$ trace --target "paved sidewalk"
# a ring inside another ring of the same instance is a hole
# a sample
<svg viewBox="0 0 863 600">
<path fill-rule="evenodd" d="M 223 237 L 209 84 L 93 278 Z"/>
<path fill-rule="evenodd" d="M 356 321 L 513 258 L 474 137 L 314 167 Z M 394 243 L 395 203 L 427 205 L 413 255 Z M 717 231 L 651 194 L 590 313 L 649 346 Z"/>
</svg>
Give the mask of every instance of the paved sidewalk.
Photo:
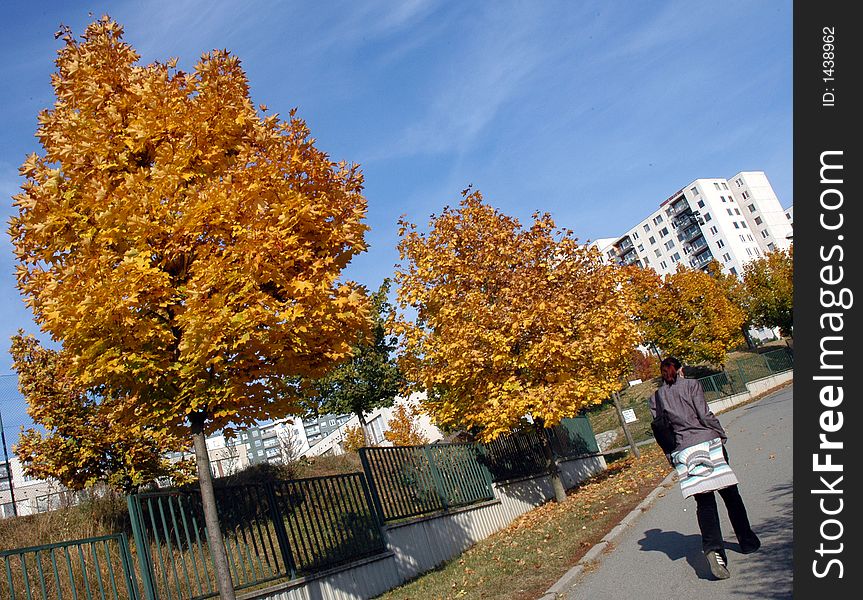
<svg viewBox="0 0 863 600">
<path fill-rule="evenodd" d="M 729 560 L 730 580 L 714 581 L 702 553 L 693 499 L 684 500 L 671 476 L 637 509 L 589 553 L 587 557 L 542 596 L 542 600 L 612 600 L 636 598 L 640 600 L 684 600 L 706 596 L 712 600 L 735 599 L 761 599 L 782 600 L 791 598 L 792 580 L 792 387 L 788 386 L 753 403 L 722 413 L 719 417 L 729 436 L 727 445 L 732 465 L 740 480 L 740 488 L 754 529 L 762 539 L 762 550 L 752 555 L 741 555 L 722 502 L 718 500 Z"/>
</svg>

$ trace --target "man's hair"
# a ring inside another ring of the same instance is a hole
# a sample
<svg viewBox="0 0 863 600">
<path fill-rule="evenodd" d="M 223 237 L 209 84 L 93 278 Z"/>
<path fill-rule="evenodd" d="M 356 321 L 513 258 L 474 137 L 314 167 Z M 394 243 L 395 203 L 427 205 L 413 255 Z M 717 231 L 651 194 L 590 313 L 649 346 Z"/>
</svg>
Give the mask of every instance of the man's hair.
<svg viewBox="0 0 863 600">
<path fill-rule="evenodd" d="M 672 365 L 679 370 L 681 367 L 681 363 L 676 357 L 670 356 L 661 361 L 661 367 L 666 367 Z"/>
</svg>

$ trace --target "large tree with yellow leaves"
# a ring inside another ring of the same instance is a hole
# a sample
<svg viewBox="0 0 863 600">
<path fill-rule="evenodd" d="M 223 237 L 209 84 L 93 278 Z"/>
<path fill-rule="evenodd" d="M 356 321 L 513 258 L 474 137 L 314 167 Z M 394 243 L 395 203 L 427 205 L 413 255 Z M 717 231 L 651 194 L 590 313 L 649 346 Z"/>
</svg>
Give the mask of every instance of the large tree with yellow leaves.
<svg viewBox="0 0 863 600">
<path fill-rule="evenodd" d="M 193 436 L 205 506 L 212 493 L 204 436 L 210 431 L 298 411 L 296 391 L 284 383 L 294 377 L 322 377 L 335 362 L 347 357 L 359 331 L 368 328 L 367 298 L 357 285 L 339 282 L 340 272 L 364 248 L 366 202 L 358 168 L 333 161 L 316 147 L 305 124 L 292 110 L 288 119 L 260 115 L 250 100 L 248 82 L 237 58 L 224 50 L 205 54 L 189 73 L 177 70 L 176 61 L 139 65 L 137 52 L 122 39 L 122 27 L 106 17 L 91 24 L 79 41 L 65 29 L 52 80 L 55 106 L 40 113 L 37 137 L 45 153 L 29 155 L 20 171 L 26 180 L 14 202 L 18 210 L 9 227 L 18 264 L 18 285 L 41 328 L 59 341 L 72 360 L 72 373 L 85 388 L 98 388 L 115 397 L 130 399 L 120 417 L 132 433 L 150 426 Z M 207 514 L 208 531 L 219 539 L 214 506 Z M 229 578 L 219 577 L 222 598 L 233 598 Z"/>
<path fill-rule="evenodd" d="M 743 275 L 743 285 L 750 317 L 755 325 L 768 328 L 778 327 L 782 336 L 793 336 L 793 247 L 788 250 L 776 250 L 746 264 Z"/>
<path fill-rule="evenodd" d="M 490 440 L 524 425 L 527 416 L 540 427 L 549 427 L 591 405 L 604 401 L 617 389 L 636 339 L 629 290 L 621 287 L 618 267 L 603 263 L 598 252 L 578 243 L 570 231 L 557 229 L 550 215 L 536 213 L 528 228 L 484 202 L 479 192 L 465 192 L 460 205 L 431 218 L 428 234 L 419 232 L 415 225 L 403 220 L 399 249 L 402 262 L 397 268 L 399 316 L 393 323 L 404 351 L 400 363 L 412 388 L 429 393 L 423 409 L 443 428 L 476 429 L 483 440 Z M 559 498 L 563 491 L 558 479 L 556 492 Z"/>
<path fill-rule="evenodd" d="M 629 284 L 637 300 L 637 319 L 644 344 L 660 349 L 663 354 L 675 356 L 684 362 L 692 364 L 705 361 L 717 364 L 724 363 L 727 352 L 743 341 L 742 328 L 746 318 L 745 311 L 729 297 L 720 281 L 705 271 L 681 267 L 674 273 L 660 277 L 651 269 L 632 266 L 626 268 Z"/>
</svg>

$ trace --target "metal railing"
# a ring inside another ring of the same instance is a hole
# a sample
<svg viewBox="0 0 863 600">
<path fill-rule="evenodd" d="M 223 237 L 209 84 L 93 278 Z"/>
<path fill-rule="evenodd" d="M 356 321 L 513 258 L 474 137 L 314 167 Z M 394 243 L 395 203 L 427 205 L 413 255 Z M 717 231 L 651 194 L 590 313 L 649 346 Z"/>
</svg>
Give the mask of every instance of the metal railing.
<svg viewBox="0 0 863 600">
<path fill-rule="evenodd" d="M 0 560 L 2 572 L 0 576 L 0 597 L 4 600 L 61 600 L 65 598 L 88 600 L 139 600 L 139 594 L 126 535 L 121 533 L 111 535 L 10 550 L 0 551 Z"/>
<path fill-rule="evenodd" d="M 481 465 L 477 457 L 479 450 L 474 443 L 395 447 L 368 447 L 359 449 L 360 457 L 381 522 L 389 522 L 489 500 L 494 498 L 490 474 Z"/>
<path fill-rule="evenodd" d="M 707 400 L 711 401 L 723 397 L 745 392 L 747 390 L 746 383 L 793 369 L 793 358 L 789 350 L 779 349 L 759 354 L 754 354 L 745 360 L 737 362 L 735 366 L 725 371 L 699 379 Z"/>
<path fill-rule="evenodd" d="M 215 493 L 221 528 L 235 590 L 246 589 L 277 580 L 308 574 L 383 551 L 385 546 L 362 473 L 248 485 L 216 487 Z M 130 496 L 128 503 L 142 578 L 143 596 L 148 600 L 178 600 L 211 598 L 218 595 L 199 491 L 169 490 Z"/>
<path fill-rule="evenodd" d="M 547 466 L 540 435 L 533 429 L 526 429 L 483 444 L 436 444 L 424 446 L 361 448 L 359 452 L 375 506 L 382 522 L 391 522 L 494 499 L 492 483 L 522 477 L 541 475 L 546 472 Z M 599 451 L 590 423 L 586 416 L 565 419 L 556 427 L 543 429 L 554 459 L 567 459 L 595 454 Z"/>
</svg>

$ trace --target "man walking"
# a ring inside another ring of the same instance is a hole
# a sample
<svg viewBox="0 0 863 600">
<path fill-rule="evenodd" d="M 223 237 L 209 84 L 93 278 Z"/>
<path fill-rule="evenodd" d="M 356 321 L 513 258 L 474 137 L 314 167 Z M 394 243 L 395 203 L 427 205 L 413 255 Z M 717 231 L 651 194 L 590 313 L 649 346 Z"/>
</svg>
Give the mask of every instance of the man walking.
<svg viewBox="0 0 863 600">
<path fill-rule="evenodd" d="M 668 357 L 661 362 L 662 386 L 649 400 L 649 408 L 654 419 L 663 412 L 673 432 L 674 448 L 667 456 L 677 471 L 684 497 L 694 496 L 697 506 L 697 519 L 702 537 L 702 547 L 713 575 L 720 580 L 730 576 L 714 491 L 718 491 L 723 500 L 742 552 L 747 555 L 760 549 L 761 542 L 751 528 L 743 501 L 738 490 L 736 477 L 728 464 L 728 456 L 724 446 L 727 436 L 718 419 L 708 407 L 700 383 L 680 376 L 681 363 L 675 357 Z"/>
</svg>

